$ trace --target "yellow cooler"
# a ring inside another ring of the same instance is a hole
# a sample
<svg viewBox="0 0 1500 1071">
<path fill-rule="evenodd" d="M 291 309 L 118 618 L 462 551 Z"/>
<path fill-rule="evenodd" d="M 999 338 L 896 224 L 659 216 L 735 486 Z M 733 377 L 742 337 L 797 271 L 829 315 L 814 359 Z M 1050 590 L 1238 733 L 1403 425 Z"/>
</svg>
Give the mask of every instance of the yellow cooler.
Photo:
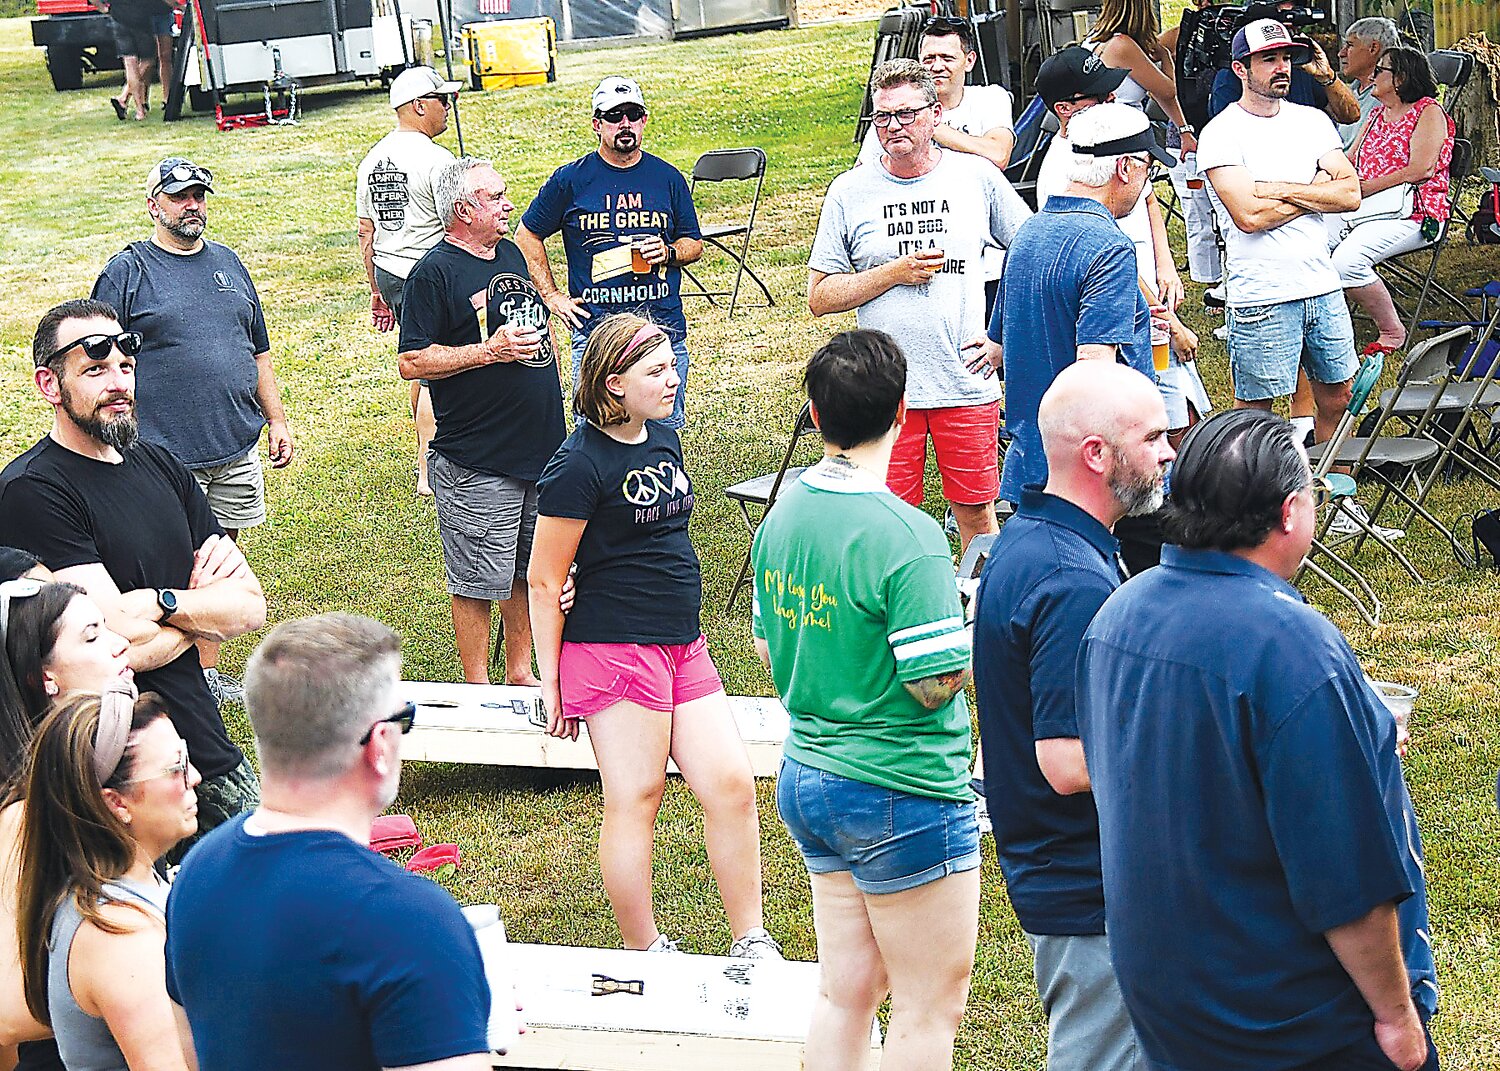
<svg viewBox="0 0 1500 1071">
<path fill-rule="evenodd" d="M 465 24 L 462 30 L 464 52 L 471 69 L 471 81 L 474 88 L 487 90 L 548 83 L 555 80 L 557 50 L 555 24 L 550 17 L 537 17 Z"/>
</svg>

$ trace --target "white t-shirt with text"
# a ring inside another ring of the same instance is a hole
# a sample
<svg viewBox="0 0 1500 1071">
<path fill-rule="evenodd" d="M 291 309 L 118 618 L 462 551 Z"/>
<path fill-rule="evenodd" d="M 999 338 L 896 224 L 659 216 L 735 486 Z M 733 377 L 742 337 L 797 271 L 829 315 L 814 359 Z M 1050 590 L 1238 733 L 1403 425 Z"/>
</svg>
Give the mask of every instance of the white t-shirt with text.
<svg viewBox="0 0 1500 1071">
<path fill-rule="evenodd" d="M 420 132 L 396 130 L 386 135 L 371 149 L 359 166 L 357 185 L 357 216 L 374 222 L 374 262 L 380 269 L 405 280 L 417 261 L 442 238 L 444 229 L 435 207 L 433 187 L 437 172 L 455 159 L 453 154 Z"/>
</svg>

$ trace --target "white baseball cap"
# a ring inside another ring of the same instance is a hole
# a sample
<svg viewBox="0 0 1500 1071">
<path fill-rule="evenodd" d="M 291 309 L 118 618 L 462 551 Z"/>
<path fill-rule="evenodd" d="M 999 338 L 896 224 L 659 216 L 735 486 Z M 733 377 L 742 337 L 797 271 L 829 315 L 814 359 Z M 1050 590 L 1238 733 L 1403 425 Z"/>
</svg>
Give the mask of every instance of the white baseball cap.
<svg viewBox="0 0 1500 1071">
<path fill-rule="evenodd" d="M 462 89 L 462 83 L 457 81 L 446 81 L 430 66 L 418 66 L 406 69 L 392 81 L 389 92 L 391 109 L 395 109 L 422 97 L 437 94 L 455 94 Z"/>
<path fill-rule="evenodd" d="M 642 92 L 637 82 L 632 79 L 618 76 L 609 76 L 604 79 L 593 92 L 592 99 L 593 112 L 597 115 L 624 103 L 634 103 L 644 108 L 646 106 Z"/>
<path fill-rule="evenodd" d="M 1260 19 L 1241 27 L 1234 36 L 1231 47 L 1231 55 L 1234 60 L 1244 60 L 1253 55 L 1269 51 L 1286 50 L 1292 54 L 1292 62 L 1300 65 L 1311 60 L 1311 52 L 1306 44 L 1294 38 L 1284 24 L 1272 19 Z"/>
</svg>

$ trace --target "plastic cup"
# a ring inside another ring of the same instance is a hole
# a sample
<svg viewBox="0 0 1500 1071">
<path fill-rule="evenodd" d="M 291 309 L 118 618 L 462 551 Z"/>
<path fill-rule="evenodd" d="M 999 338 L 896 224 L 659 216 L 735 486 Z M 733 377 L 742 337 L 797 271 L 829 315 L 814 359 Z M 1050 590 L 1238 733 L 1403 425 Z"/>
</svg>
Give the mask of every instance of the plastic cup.
<svg viewBox="0 0 1500 1071">
<path fill-rule="evenodd" d="M 1155 370 L 1159 372 L 1164 371 L 1169 367 L 1170 355 L 1170 331 L 1166 320 L 1153 316 L 1151 324 L 1151 338 L 1153 363 Z"/>
<path fill-rule="evenodd" d="M 632 244 L 631 253 L 632 271 L 637 274 L 647 274 L 651 272 L 653 267 L 646 259 L 640 244 L 637 242 Z"/>
<path fill-rule="evenodd" d="M 1397 747 L 1404 752 L 1409 735 L 1409 724 L 1419 692 L 1416 688 L 1392 682 L 1379 681 L 1366 677 L 1367 681 L 1393 716 L 1397 729 Z"/>
<path fill-rule="evenodd" d="M 1201 172 L 1197 169 L 1196 152 L 1190 152 L 1183 155 L 1183 162 L 1186 175 L 1186 187 L 1193 190 L 1201 190 L 1204 186 L 1204 181 Z"/>
</svg>

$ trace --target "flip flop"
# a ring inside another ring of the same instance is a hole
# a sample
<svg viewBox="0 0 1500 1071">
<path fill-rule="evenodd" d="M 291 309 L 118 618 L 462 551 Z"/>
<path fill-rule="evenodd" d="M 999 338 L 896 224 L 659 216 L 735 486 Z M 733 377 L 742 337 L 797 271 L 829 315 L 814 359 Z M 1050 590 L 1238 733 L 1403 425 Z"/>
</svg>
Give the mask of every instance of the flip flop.
<svg viewBox="0 0 1500 1071">
<path fill-rule="evenodd" d="M 431 845 L 416 852 L 406 864 L 406 870 L 415 873 L 431 873 L 437 879 L 442 880 L 452 875 L 459 867 L 461 860 L 460 848 L 455 844 L 443 843 Z"/>
<path fill-rule="evenodd" d="M 126 118 L 126 110 L 124 105 L 116 98 L 110 97 L 109 102 L 112 106 L 118 121 L 124 121 Z"/>
</svg>

